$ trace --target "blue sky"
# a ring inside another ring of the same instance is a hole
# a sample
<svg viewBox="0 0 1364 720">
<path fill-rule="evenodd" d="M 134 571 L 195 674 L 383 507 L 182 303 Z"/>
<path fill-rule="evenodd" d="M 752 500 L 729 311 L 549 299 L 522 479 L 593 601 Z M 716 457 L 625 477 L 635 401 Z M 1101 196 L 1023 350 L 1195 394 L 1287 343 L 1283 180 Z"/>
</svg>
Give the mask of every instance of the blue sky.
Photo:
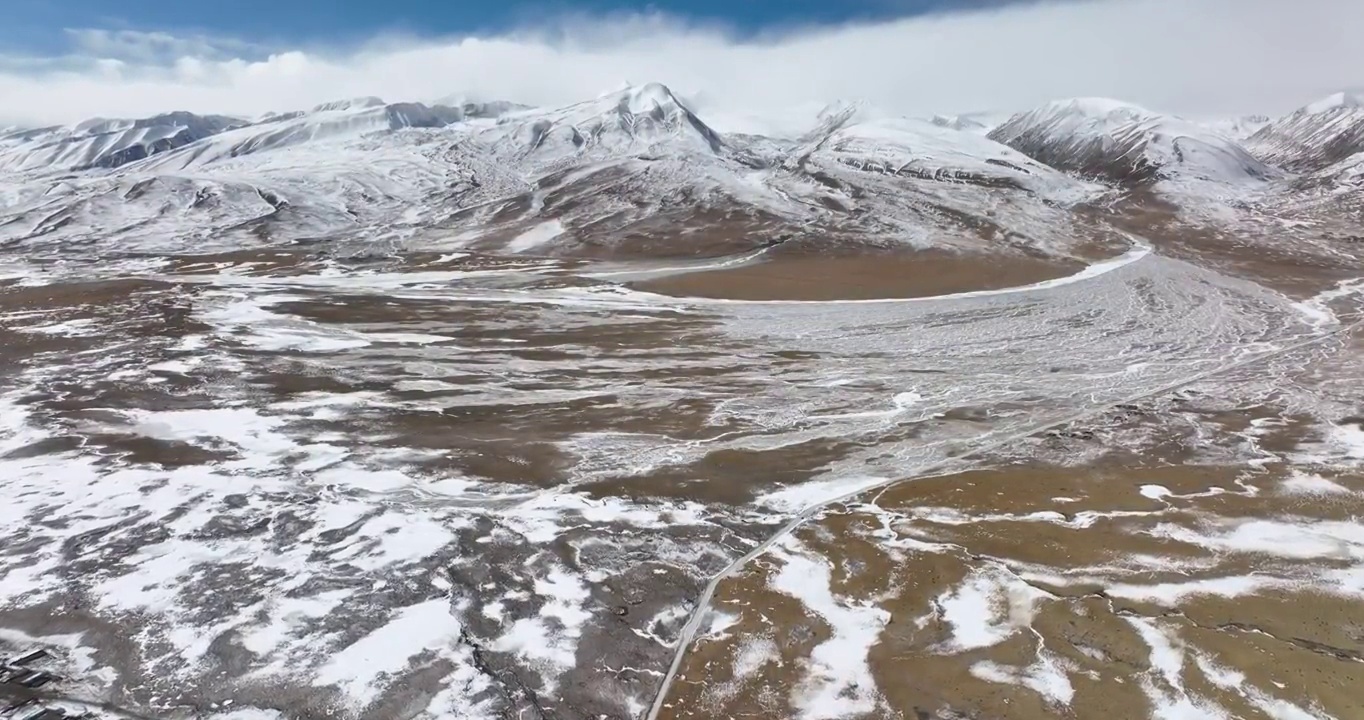
<svg viewBox="0 0 1364 720">
<path fill-rule="evenodd" d="M 596 0 L 228 0 L 173 3 L 161 0 L 6 0 L 5 27 L 0 30 L 0 39 L 10 48 L 51 53 L 70 43 L 65 28 L 88 28 L 150 30 L 241 38 L 272 45 L 287 44 L 343 43 L 364 40 L 377 34 L 394 32 L 430 36 L 492 33 L 568 15 L 598 16 L 622 13 L 660 13 L 698 23 L 716 23 L 742 34 L 804 26 L 878 20 L 981 5 L 983 0 L 660 0 L 650 3 Z M 993 0 L 996 5 L 1011 0 Z"/>
</svg>

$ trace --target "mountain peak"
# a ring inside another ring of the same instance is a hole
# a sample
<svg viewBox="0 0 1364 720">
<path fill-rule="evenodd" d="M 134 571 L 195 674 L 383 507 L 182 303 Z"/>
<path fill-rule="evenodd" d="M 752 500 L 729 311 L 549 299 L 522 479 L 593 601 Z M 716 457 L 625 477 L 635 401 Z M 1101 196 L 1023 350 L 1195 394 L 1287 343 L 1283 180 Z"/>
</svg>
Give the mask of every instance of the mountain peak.
<svg viewBox="0 0 1364 720">
<path fill-rule="evenodd" d="M 483 100 L 461 93 L 457 93 L 441 97 L 429 103 L 430 107 L 446 107 L 460 110 L 466 118 L 495 118 L 512 113 L 532 109 L 531 106 L 504 100 Z"/>
<path fill-rule="evenodd" d="M 676 110 L 691 112 L 686 104 L 665 84 L 658 82 L 650 82 L 640 85 L 626 83 L 623 87 L 601 96 L 601 100 L 613 100 L 619 109 L 634 115 L 647 115 L 658 109 L 668 112 Z"/>
<path fill-rule="evenodd" d="M 1111 134 L 1133 126 L 1163 120 L 1163 116 L 1136 105 L 1108 98 L 1092 97 L 1079 97 L 1055 100 L 1035 108 L 1014 115 L 996 127 L 992 132 L 999 141 L 1012 145 L 1016 135 L 1030 135 L 1045 134 L 1055 137 L 1066 135 L 1074 137 L 1087 136 L 1091 139 Z"/>
<path fill-rule="evenodd" d="M 70 126 L 40 129 L 9 137 L 6 157 L 0 158 L 0 170 L 19 172 L 49 170 L 64 171 L 119 167 L 159 153 L 167 152 L 228 130 L 246 125 L 247 121 L 226 116 L 200 115 L 184 111 L 173 111 L 149 117 L 132 119 L 93 118 Z"/>
<path fill-rule="evenodd" d="M 1102 115 L 1129 114 L 1152 115 L 1151 111 L 1132 103 L 1104 97 L 1077 97 L 1056 100 L 1048 104 L 1048 107 L 1059 109 L 1063 108 L 1087 115 Z"/>
<path fill-rule="evenodd" d="M 1211 129 L 1127 103 L 1103 98 L 1079 98 L 1056 101 L 1013 117 L 990 132 L 988 136 L 1052 167 L 1122 182 L 1147 182 L 1179 179 L 1217 182 L 1221 184 L 1263 180 L 1275 174 L 1235 142 Z"/>
<path fill-rule="evenodd" d="M 1260 158 L 1294 172 L 1317 172 L 1364 151 L 1364 91 L 1347 91 L 1339 92 L 1310 104 L 1287 116 L 1266 125 L 1248 139 L 1249 145 Z"/>
<path fill-rule="evenodd" d="M 373 96 L 360 97 L 333 101 L 321 104 L 313 108 L 312 112 L 324 112 L 354 110 L 367 109 L 384 106 L 385 102 L 380 98 Z"/>
<path fill-rule="evenodd" d="M 1160 118 L 1160 114 L 1134 104 L 1113 99 L 1100 97 L 1079 97 L 1056 100 L 1023 114 L 1038 117 L 1047 117 L 1077 123 L 1111 125 L 1150 120 Z"/>
<path fill-rule="evenodd" d="M 1319 114 L 1342 109 L 1353 109 L 1364 108 L 1364 91 L 1354 90 L 1356 91 L 1340 91 L 1306 106 L 1299 111 L 1309 114 Z"/>
</svg>

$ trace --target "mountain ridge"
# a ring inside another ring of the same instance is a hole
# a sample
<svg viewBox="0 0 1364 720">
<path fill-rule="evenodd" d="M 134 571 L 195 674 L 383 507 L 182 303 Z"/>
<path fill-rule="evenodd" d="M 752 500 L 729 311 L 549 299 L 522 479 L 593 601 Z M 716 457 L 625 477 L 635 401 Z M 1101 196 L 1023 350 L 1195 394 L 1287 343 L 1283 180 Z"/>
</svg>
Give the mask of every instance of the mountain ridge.
<svg viewBox="0 0 1364 720">
<path fill-rule="evenodd" d="M 1338 92 L 1337 93 L 1304 106 L 1290 114 L 1271 122 L 1247 139 L 1247 146 L 1260 157 L 1293 172 L 1317 172 L 1364 152 L 1364 93 Z"/>
<path fill-rule="evenodd" d="M 0 135 L 0 241 L 37 247 L 62 241 L 124 243 L 135 246 L 212 238 L 215 243 L 434 242 L 482 250 L 560 254 L 664 253 L 681 254 L 740 251 L 795 237 L 868 247 L 998 248 L 1012 252 L 1073 253 L 1089 225 L 1128 193 L 1154 191 L 1176 214 L 1234 214 L 1258 195 L 1290 193 L 1284 174 L 1214 128 L 1114 100 L 1086 98 L 1057 101 L 995 123 L 996 113 L 898 118 L 855 102 L 828 105 L 800 138 L 721 133 L 663 84 L 646 82 L 559 107 L 532 108 L 499 101 L 454 106 L 391 102 L 375 97 L 343 99 L 255 120 L 173 113 L 138 122 L 96 119 L 61 130 L 15 131 Z M 1358 176 L 1353 169 L 1321 178 L 1317 185 L 1346 187 Z M 144 127 L 159 128 L 116 143 L 91 140 Z"/>
<path fill-rule="evenodd" d="M 990 132 L 988 136 L 1054 168 L 1123 183 L 1145 184 L 1173 180 L 1190 180 L 1229 184 L 1268 180 L 1277 174 L 1233 140 L 1209 128 L 1169 115 L 1154 112 L 1139 106 L 1105 98 L 1077 98 L 1049 103 L 1013 116 Z"/>
</svg>

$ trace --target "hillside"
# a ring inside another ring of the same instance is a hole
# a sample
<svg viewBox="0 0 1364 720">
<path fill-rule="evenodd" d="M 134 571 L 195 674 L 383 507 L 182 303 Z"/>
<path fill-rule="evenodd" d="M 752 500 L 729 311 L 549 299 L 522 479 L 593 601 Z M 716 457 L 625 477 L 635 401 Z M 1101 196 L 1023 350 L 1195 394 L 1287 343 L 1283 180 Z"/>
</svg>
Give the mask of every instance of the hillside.
<svg viewBox="0 0 1364 720">
<path fill-rule="evenodd" d="M 1291 114 L 1270 123 L 1248 138 L 1247 147 L 1264 161 L 1294 172 L 1312 172 L 1319 171 L 1364 151 L 1364 94 L 1341 92 L 1305 106 Z"/>
<path fill-rule="evenodd" d="M 1200 125 L 1113 100 L 1086 98 L 1059 101 L 1016 115 L 989 133 L 989 137 L 1058 169 L 1126 184 L 1146 184 L 1162 181 L 1192 181 L 1230 186 L 1274 178 L 1278 174 L 1248 153 L 1245 149 L 1229 138 Z"/>
</svg>

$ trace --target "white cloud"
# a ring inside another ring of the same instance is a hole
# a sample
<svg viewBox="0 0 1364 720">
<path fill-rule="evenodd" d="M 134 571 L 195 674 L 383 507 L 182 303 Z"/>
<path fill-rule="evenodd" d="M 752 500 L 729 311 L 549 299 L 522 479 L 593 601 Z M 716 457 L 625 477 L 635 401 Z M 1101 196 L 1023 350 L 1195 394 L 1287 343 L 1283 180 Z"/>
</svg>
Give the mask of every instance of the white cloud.
<svg viewBox="0 0 1364 720">
<path fill-rule="evenodd" d="M 235 53 L 261 52 L 261 48 L 250 43 L 229 38 L 212 38 L 202 35 L 174 35 L 163 32 L 148 32 L 133 30 L 112 30 L 88 28 L 67 28 L 64 33 L 70 39 L 75 56 L 132 60 L 148 63 L 172 61 L 184 57 L 209 58 L 226 58 Z"/>
<path fill-rule="evenodd" d="M 267 53 L 241 41 L 132 32 L 76 31 L 74 53 L 60 58 L 0 58 L 0 121 L 30 123 L 69 122 L 92 116 L 138 116 L 174 109 L 247 115 L 304 107 L 339 97 L 374 94 L 390 100 L 428 100 L 453 94 L 544 104 L 572 102 L 629 81 L 662 81 L 697 102 L 702 113 L 730 117 L 762 115 L 837 99 L 861 99 L 896 114 L 1018 109 L 1059 97 L 1102 94 L 1185 115 L 1285 111 L 1343 87 L 1364 84 L 1364 1 L 1340 0 L 1092 0 L 1026 5 L 745 38 L 659 16 L 581 18 L 495 36 L 448 39 L 383 38 L 350 50 L 280 49 Z"/>
</svg>

